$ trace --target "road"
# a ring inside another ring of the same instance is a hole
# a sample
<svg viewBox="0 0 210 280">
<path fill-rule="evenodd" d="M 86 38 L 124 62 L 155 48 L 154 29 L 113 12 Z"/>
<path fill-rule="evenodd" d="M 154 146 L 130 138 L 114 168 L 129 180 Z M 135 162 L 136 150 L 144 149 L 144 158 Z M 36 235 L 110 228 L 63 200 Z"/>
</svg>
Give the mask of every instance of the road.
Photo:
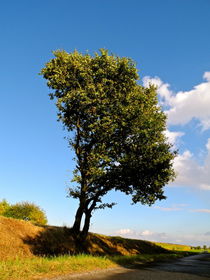
<svg viewBox="0 0 210 280">
<path fill-rule="evenodd" d="M 158 263 L 154 265 L 146 266 L 141 266 L 137 268 L 121 268 L 105 270 L 98 272 L 91 272 L 83 274 L 71 275 L 72 276 L 59 277 L 53 280 L 204 280 L 210 279 L 210 254 L 201 254 L 199 255 L 187 257 L 171 262 Z"/>
</svg>

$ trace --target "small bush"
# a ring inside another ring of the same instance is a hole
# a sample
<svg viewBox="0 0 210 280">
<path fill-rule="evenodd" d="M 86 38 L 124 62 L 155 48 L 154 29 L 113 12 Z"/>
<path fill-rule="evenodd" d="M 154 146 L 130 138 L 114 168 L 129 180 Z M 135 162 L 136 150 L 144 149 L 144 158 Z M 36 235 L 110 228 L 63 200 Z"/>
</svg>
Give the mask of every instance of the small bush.
<svg viewBox="0 0 210 280">
<path fill-rule="evenodd" d="M 22 220 L 30 221 L 33 223 L 39 224 L 42 225 L 46 225 L 47 223 L 47 218 L 45 212 L 38 206 L 33 203 L 27 202 L 21 202 L 10 206 L 4 211 L 3 216 L 19 219 L 24 219 Z"/>
<path fill-rule="evenodd" d="M 4 198 L 1 202 L 0 200 L 0 215 L 2 215 L 3 216 L 5 212 L 9 209 L 10 205 Z"/>
</svg>

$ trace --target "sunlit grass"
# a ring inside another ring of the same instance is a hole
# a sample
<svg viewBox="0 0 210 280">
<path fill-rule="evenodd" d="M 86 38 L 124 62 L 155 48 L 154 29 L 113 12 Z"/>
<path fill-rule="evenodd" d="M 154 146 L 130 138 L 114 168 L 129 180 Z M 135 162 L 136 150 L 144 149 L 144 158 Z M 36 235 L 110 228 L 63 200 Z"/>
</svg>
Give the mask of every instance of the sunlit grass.
<svg viewBox="0 0 210 280">
<path fill-rule="evenodd" d="M 24 259 L 18 258 L 14 260 L 8 260 L 0 262 L 0 280 L 21 280 L 25 279 L 29 280 L 34 279 L 39 279 L 45 277 L 49 277 L 87 271 L 99 269 L 104 269 L 116 266 L 114 262 L 109 259 L 105 257 L 96 257 L 85 255 L 80 255 L 76 256 L 71 256 L 49 257 L 36 257 Z"/>
<path fill-rule="evenodd" d="M 165 243 L 158 243 L 156 242 L 155 244 L 165 249 L 175 251 L 191 251 L 191 246 L 183 245 L 179 244 Z"/>
<path fill-rule="evenodd" d="M 12 260 L 6 260 L 0 262 L 0 280 L 25 280 L 40 279 L 44 277 L 51 278 L 60 275 L 85 272 L 94 270 L 98 270 L 116 267 L 119 266 L 126 266 L 143 264 L 151 262 L 158 261 L 169 260 L 173 258 L 176 258 L 180 255 L 174 254 L 160 254 L 150 255 L 142 254 L 144 255 L 124 256 L 101 256 L 81 255 L 73 256 L 47 257 L 36 257 L 23 259 L 19 258 Z"/>
</svg>

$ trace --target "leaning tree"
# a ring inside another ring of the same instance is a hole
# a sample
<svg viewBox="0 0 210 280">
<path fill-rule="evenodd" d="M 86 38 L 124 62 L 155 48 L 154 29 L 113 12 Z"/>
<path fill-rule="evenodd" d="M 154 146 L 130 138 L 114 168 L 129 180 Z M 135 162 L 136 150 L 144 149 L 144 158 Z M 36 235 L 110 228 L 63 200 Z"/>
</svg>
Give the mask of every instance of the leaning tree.
<svg viewBox="0 0 210 280">
<path fill-rule="evenodd" d="M 70 133 L 69 144 L 75 153 L 76 163 L 73 180 L 77 184 L 69 190 L 69 196 L 79 200 L 79 204 L 72 229 L 76 236 L 85 238 L 88 232 L 92 213 L 95 209 L 111 208 L 115 203 L 103 203 L 102 199 L 110 190 L 118 190 L 132 197 L 132 202 L 151 205 L 157 200 L 165 199 L 163 187 L 174 178 L 173 162 L 176 152 L 166 138 L 164 133 L 166 128 L 166 117 L 158 103 L 156 89 L 152 84 L 147 89 L 138 83 L 138 75 L 135 63 L 129 58 L 110 55 L 107 50 L 102 49 L 93 55 L 80 53 L 76 51 L 69 53 L 59 50 L 54 52 L 55 57 L 46 64 L 41 73 L 46 80 L 48 87 L 52 89 L 50 95 L 51 99 L 55 99 L 58 110 L 58 118 Z M 80 224 L 84 215 L 84 225 Z"/>
</svg>

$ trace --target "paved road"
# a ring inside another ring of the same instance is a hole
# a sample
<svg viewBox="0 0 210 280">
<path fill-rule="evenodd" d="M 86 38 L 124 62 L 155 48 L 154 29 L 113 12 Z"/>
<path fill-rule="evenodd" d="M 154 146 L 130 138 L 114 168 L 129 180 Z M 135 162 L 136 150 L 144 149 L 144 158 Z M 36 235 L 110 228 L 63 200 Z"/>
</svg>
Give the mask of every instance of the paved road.
<svg viewBox="0 0 210 280">
<path fill-rule="evenodd" d="M 111 269 L 103 271 L 97 272 L 93 272 L 82 274 L 68 276 L 56 278 L 58 280 L 204 280 L 210 279 L 210 254 L 201 254 L 194 256 L 186 257 L 172 262 L 164 263 L 158 263 L 154 265 L 130 269 L 126 268 Z"/>
</svg>

